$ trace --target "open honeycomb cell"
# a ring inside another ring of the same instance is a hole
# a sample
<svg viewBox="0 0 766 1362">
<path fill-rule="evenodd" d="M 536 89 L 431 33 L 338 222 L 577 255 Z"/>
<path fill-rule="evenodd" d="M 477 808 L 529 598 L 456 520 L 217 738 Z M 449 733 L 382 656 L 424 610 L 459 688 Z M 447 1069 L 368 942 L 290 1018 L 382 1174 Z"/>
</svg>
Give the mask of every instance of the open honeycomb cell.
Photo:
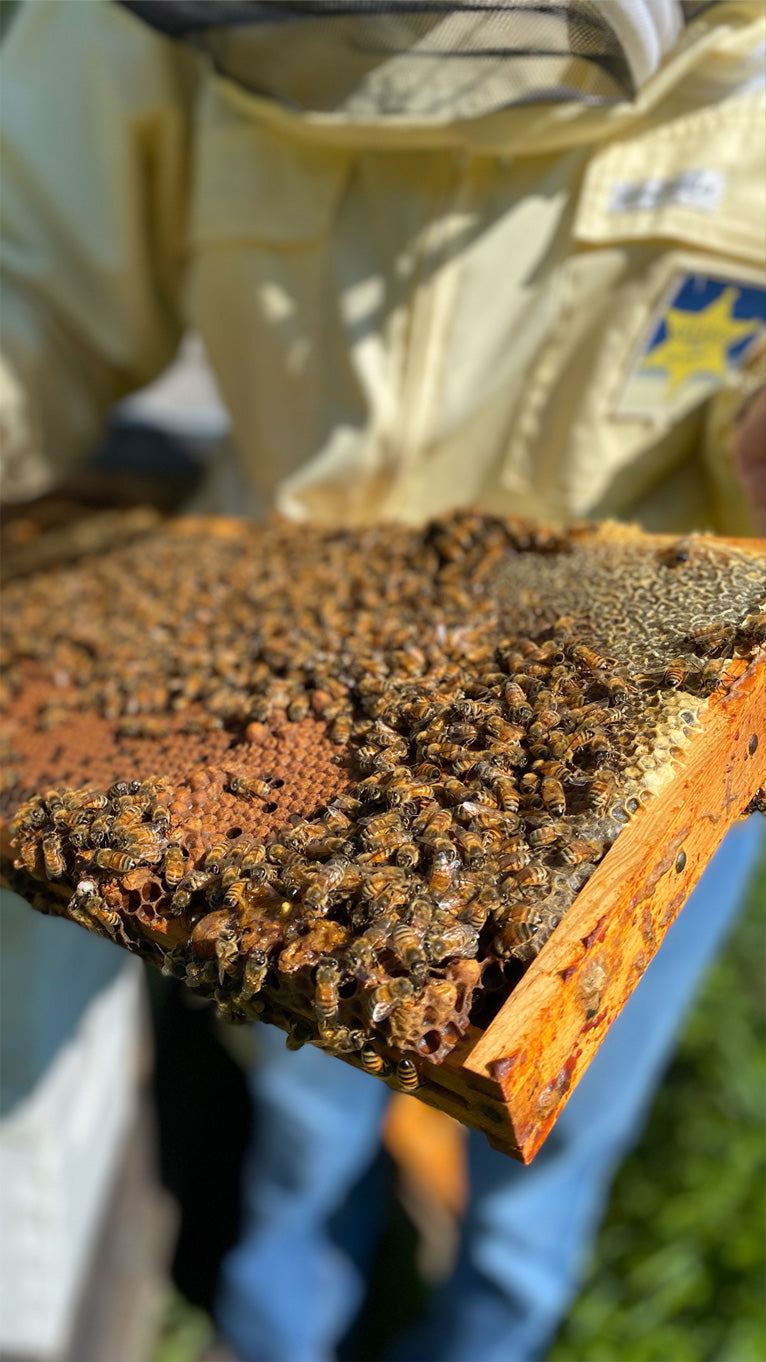
<svg viewBox="0 0 766 1362">
<path fill-rule="evenodd" d="M 713 693 L 727 686 L 731 658 L 749 657 L 766 643 L 766 566 L 760 553 L 698 537 L 661 541 L 615 525 L 556 532 L 525 522 L 461 510 L 418 529 L 394 525 L 338 532 L 284 522 L 178 521 L 133 532 L 112 549 L 32 570 L 29 564 L 5 589 L 3 647 L 5 874 L 36 907 L 65 915 L 139 953 L 209 996 L 232 1021 L 258 1016 L 286 1027 L 292 1046 L 311 1041 L 385 1074 L 398 1062 L 402 1085 L 411 1089 L 418 1055 L 439 1064 L 472 1024 L 488 1024 L 630 818 L 672 775 Z"/>
</svg>

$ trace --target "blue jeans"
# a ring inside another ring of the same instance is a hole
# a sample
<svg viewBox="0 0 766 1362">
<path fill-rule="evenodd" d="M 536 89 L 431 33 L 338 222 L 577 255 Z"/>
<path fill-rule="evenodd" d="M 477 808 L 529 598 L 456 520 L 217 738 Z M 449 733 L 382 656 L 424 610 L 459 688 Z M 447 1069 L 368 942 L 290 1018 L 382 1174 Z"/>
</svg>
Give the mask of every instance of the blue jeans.
<svg viewBox="0 0 766 1362">
<path fill-rule="evenodd" d="M 578 1288 L 587 1255 L 602 1216 L 615 1170 L 640 1134 L 657 1085 L 671 1056 L 678 1028 L 701 975 L 718 950 L 739 907 L 763 834 L 761 819 L 753 818 L 731 830 L 602 1046 L 536 1160 L 527 1168 L 492 1150 L 483 1137 L 472 1132 L 469 1139 L 471 1197 L 454 1274 L 437 1294 L 414 1336 L 398 1341 L 394 1356 L 406 1362 L 539 1362 Z M 388 1091 L 381 1083 L 307 1046 L 299 1052 L 287 1052 L 280 1032 L 262 1026 L 260 1060 L 249 1077 L 259 1126 L 245 1174 L 242 1236 L 224 1262 L 216 1322 L 243 1362 L 328 1362 L 364 1298 L 364 1271 L 380 1233 L 385 1206 L 375 1201 L 353 1216 L 354 1240 L 341 1246 L 330 1232 L 330 1221 L 375 1158 Z"/>
</svg>

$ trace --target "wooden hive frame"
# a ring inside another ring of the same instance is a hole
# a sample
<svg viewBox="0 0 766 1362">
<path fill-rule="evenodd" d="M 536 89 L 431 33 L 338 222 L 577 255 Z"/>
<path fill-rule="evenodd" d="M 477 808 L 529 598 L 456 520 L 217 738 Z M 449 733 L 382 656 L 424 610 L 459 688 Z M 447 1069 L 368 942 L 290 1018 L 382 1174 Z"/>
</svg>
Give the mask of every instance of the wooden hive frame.
<svg viewBox="0 0 766 1362">
<path fill-rule="evenodd" d="M 486 1134 L 492 1146 L 528 1164 L 534 1157 L 643 974 L 717 847 L 766 777 L 766 656 L 761 655 L 741 674 L 726 696 L 716 697 L 671 782 L 633 817 L 487 1029 L 470 1033 L 438 1067 L 422 1060 L 419 1098 Z"/>
<path fill-rule="evenodd" d="M 440 1065 L 420 1058 L 418 1098 L 486 1134 L 493 1147 L 528 1163 L 539 1149 L 723 837 L 766 779 L 766 652 L 762 649 L 748 665 L 740 658 L 729 665 L 736 678 L 728 689 L 711 696 L 695 732 L 668 781 L 631 819 L 486 1030 L 473 1027 Z M 766 557 L 766 542 L 748 540 L 741 547 Z M 212 522 L 221 535 L 236 534 L 236 522 Z M 273 1010 L 267 1019 L 286 1026 L 288 1019 Z M 361 1068 L 355 1053 L 338 1057 Z M 147 931 L 147 938 L 160 946 L 162 937 Z"/>
</svg>

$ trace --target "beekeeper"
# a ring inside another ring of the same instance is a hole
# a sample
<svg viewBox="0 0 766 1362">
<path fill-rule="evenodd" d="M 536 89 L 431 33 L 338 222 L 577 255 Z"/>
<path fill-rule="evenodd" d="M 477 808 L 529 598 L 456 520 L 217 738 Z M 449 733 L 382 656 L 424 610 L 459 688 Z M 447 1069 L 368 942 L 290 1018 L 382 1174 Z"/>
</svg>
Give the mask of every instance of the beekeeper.
<svg viewBox="0 0 766 1362">
<path fill-rule="evenodd" d="M 28 497 L 64 475 L 97 440 L 109 405 L 153 378 L 170 360 L 186 327 L 200 332 L 231 415 L 243 482 L 241 506 L 350 526 L 382 518 L 420 519 L 463 503 L 562 523 L 582 516 L 631 518 L 651 530 L 751 532 L 766 509 L 760 429 L 766 350 L 763 4 L 672 0 L 435 3 L 236 0 L 63 4 L 39 0 L 21 7 L 5 43 L 2 424 L 6 497 Z M 530 1170 L 472 1143 L 473 1196 L 455 1277 L 405 1358 L 537 1359 L 568 1304 L 616 1162 L 635 1135 L 693 984 L 724 933 L 751 865 L 754 831 L 746 825 L 720 852 Z M 310 1049 L 280 1058 L 268 1056 L 253 1077 L 264 1133 L 248 1174 L 243 1238 L 226 1263 L 218 1322 L 241 1358 L 312 1362 L 330 1355 L 358 1303 L 358 1275 L 347 1255 L 328 1251 L 327 1220 L 372 1156 L 385 1089 Z"/>
</svg>

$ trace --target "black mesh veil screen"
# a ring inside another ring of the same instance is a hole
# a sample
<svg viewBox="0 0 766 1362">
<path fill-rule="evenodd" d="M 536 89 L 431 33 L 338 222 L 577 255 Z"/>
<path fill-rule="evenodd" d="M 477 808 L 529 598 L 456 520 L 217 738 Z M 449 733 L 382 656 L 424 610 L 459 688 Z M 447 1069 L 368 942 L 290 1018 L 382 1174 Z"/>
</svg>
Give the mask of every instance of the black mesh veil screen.
<svg viewBox="0 0 766 1362">
<path fill-rule="evenodd" d="M 635 94 L 630 60 L 609 20 L 609 7 L 592 0 L 563 0 L 546 4 L 485 0 L 453 5 L 439 0 L 279 0 L 117 0 L 138 17 L 172 37 L 184 39 L 205 52 L 218 71 L 251 91 L 302 111 L 344 113 L 352 117 L 473 117 L 518 103 L 573 99 L 591 103 L 612 103 Z"/>
</svg>

